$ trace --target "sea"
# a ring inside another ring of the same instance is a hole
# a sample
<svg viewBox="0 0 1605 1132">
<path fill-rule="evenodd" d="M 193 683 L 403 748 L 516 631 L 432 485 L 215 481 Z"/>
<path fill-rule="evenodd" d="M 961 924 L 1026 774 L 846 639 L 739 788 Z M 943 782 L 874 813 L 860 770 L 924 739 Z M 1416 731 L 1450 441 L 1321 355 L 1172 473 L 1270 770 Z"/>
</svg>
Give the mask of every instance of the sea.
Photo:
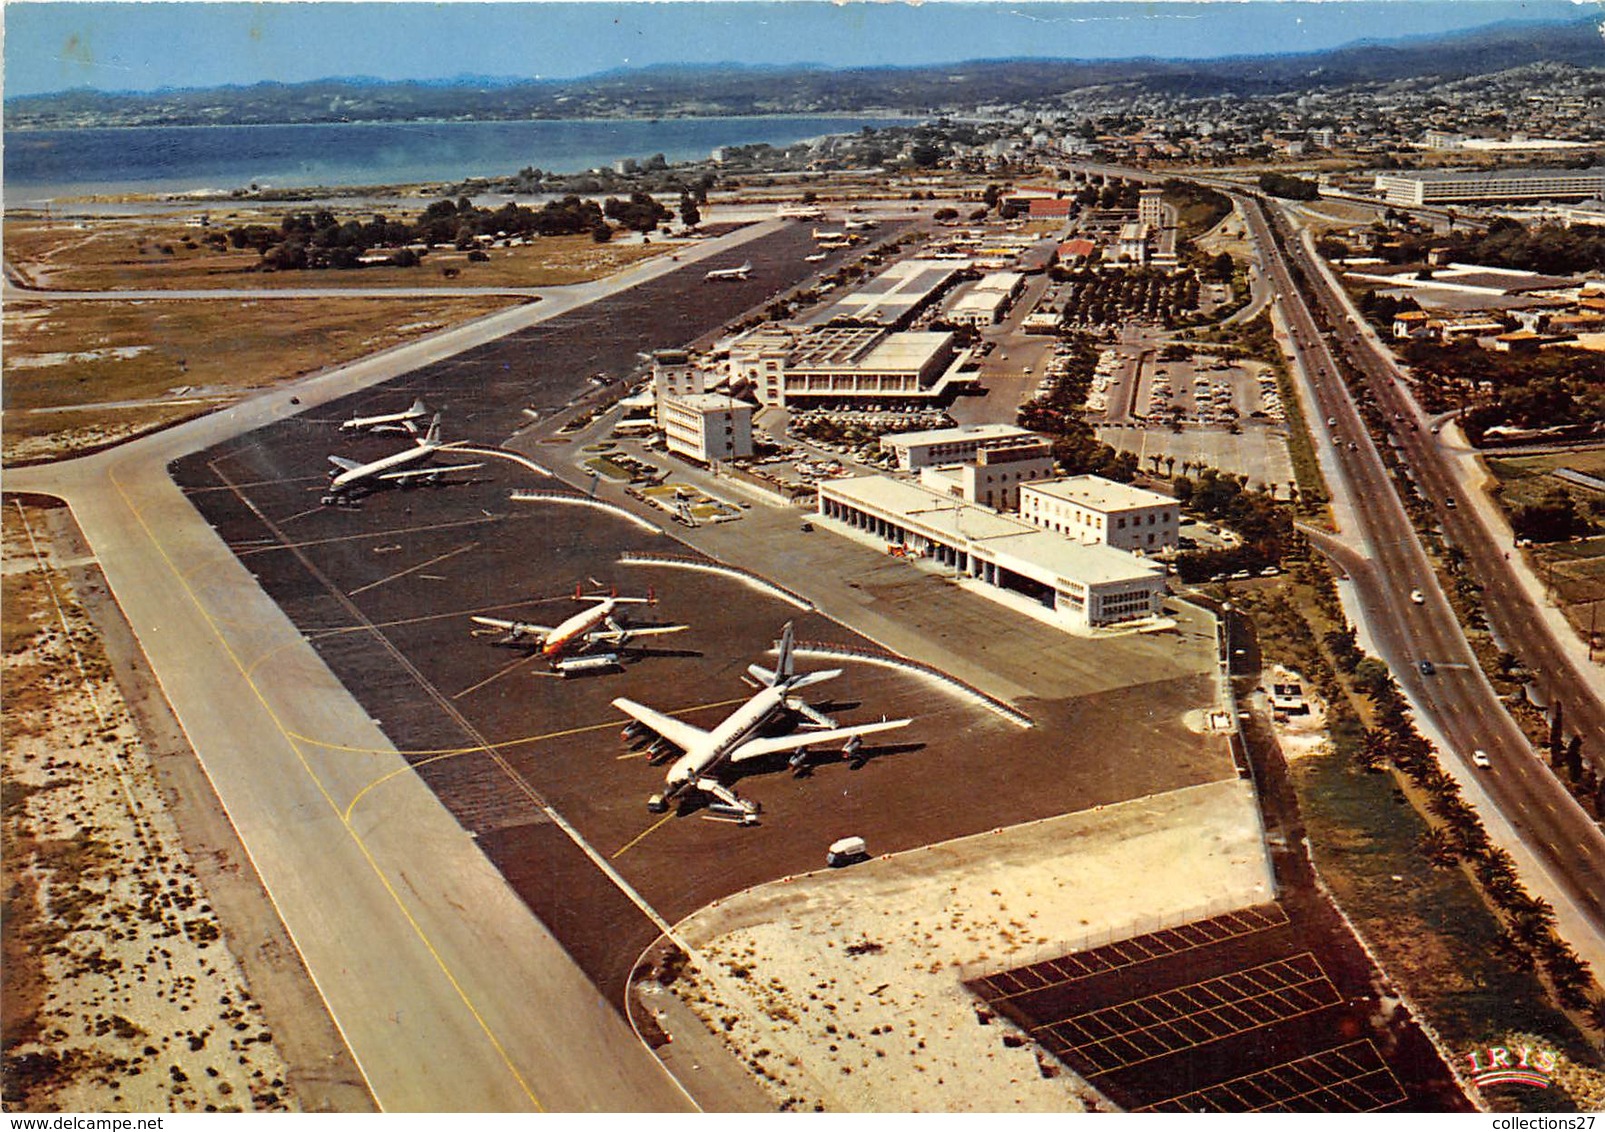
<svg viewBox="0 0 1605 1132">
<path fill-rule="evenodd" d="M 908 124 L 909 119 L 799 116 L 755 116 L 648 120 L 550 120 L 507 122 L 435 122 L 100 128 L 4 132 L 3 189 L 6 206 L 19 207 L 84 195 L 141 193 L 225 195 L 234 190 L 410 184 L 511 176 L 527 166 L 564 174 L 611 165 L 618 159 L 644 160 L 660 153 L 670 162 L 707 159 L 716 147 L 763 143 L 781 146 L 824 135 L 856 132 L 863 127 Z"/>
</svg>

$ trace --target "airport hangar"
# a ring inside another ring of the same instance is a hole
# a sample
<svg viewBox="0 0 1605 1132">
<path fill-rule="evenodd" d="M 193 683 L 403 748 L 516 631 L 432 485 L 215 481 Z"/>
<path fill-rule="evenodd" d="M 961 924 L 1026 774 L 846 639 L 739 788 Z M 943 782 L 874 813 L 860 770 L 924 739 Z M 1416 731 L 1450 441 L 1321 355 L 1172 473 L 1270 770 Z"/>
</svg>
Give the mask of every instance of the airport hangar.
<svg viewBox="0 0 1605 1132">
<path fill-rule="evenodd" d="M 552 433 L 600 363 L 626 373 L 637 352 L 709 333 L 766 295 L 721 286 L 719 303 L 683 270 L 321 408 L 330 420 L 290 419 L 178 462 L 175 478 L 446 806 L 616 1006 L 630 966 L 668 924 L 731 892 L 819 866 L 824 847 L 847 832 L 871 832 L 877 852 L 895 852 L 1024 821 L 1236 775 L 1223 741 L 1186 728 L 1183 715 L 1214 700 L 1214 632 L 1090 642 L 997 609 L 850 543 L 797 537 L 794 518 L 758 515 L 715 531 L 756 567 L 853 587 L 876 617 L 914 626 L 930 646 L 921 655 L 980 663 L 1037 723 L 1025 731 L 915 676 L 849 662 L 838 691 L 864 707 L 830 706 L 848 723 L 864 711 L 915 718 L 906 742 L 853 765 L 824 766 L 808 779 L 770 772 L 751 788 L 771 816 L 756 830 L 690 816 L 653 819 L 642 803 L 663 777 L 641 759 L 613 757 L 621 718 L 608 701 L 627 694 L 706 728 L 748 694 L 737 677 L 764 653 L 783 620 L 796 619 L 800 636 L 875 650 L 844 625 L 714 575 L 619 565 L 623 551 L 687 552 L 687 546 L 625 520 L 575 507 L 510 503 L 509 487 L 568 487 L 496 459 L 470 481 L 437 490 L 377 493 L 356 509 L 315 506 L 330 447 L 360 456 L 393 450 L 394 438 L 338 438 L 330 421 L 422 397 L 447 409 L 447 436 L 509 434 L 535 409 L 542 421 L 509 446 L 545 464 Z M 679 657 L 648 656 L 606 680 L 541 679 L 534 666 L 471 637 L 469 615 L 493 611 L 540 618 L 588 577 L 659 592 L 658 618 L 692 624 Z M 800 257 L 791 231 L 749 246 L 763 289 L 777 290 Z M 603 484 L 597 494 L 629 505 L 620 489 Z M 381 782 L 363 804 L 383 807 Z M 826 607 L 852 617 L 856 608 L 827 600 Z"/>
</svg>

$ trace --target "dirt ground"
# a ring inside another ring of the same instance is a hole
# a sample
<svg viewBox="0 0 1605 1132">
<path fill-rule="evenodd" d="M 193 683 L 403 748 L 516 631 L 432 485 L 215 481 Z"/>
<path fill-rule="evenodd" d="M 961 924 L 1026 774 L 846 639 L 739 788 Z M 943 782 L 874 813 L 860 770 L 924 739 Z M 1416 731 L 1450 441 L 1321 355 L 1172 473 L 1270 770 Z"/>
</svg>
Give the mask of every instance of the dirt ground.
<svg viewBox="0 0 1605 1132">
<path fill-rule="evenodd" d="M 1088 1097 L 1078 1081 L 1006 1022 L 982 1011 L 962 981 L 1055 954 L 1268 899 L 1272 886 L 1252 790 L 1245 782 L 1226 780 L 970 837 L 851 866 L 776 881 L 714 903 L 677 926 L 698 960 L 672 987 L 787 1109 L 838 1111 L 1076 1111 Z M 662 1018 L 650 995 L 636 1007 Z"/>
<path fill-rule="evenodd" d="M 4 771 L 4 1099 L 12 1111 L 286 1111 L 302 1107 L 286 1085 L 287 1069 L 261 1009 L 223 938 L 220 919 L 163 801 L 158 779 L 96 633 L 43 533 L 42 514 L 7 500 L 4 513 L 5 702 Z"/>
<path fill-rule="evenodd" d="M 12 219 L 4 225 L 8 260 L 39 288 L 76 290 L 332 287 L 534 287 L 576 283 L 598 278 L 670 249 L 670 241 L 644 244 L 621 235 L 615 242 L 597 245 L 589 235 L 544 237 L 527 246 L 487 249 L 488 262 L 468 262 L 466 251 L 432 250 L 416 268 L 376 266 L 353 270 L 255 272 L 261 257 L 253 249 L 215 248 L 204 241 L 208 235 L 244 225 L 278 226 L 284 215 L 314 210 L 287 204 L 282 208 L 233 211 L 212 217 L 210 227 L 200 228 L 181 216 L 58 221 Z M 336 212 L 337 219 L 371 219 L 374 209 Z"/>
<path fill-rule="evenodd" d="M 4 460 L 8 464 L 58 458 L 128 439 L 157 427 L 221 408 L 257 388 L 295 379 L 326 366 L 361 357 L 507 307 L 513 300 L 490 298 L 379 300 L 175 300 L 170 302 L 8 301 L 4 313 Z"/>
</svg>

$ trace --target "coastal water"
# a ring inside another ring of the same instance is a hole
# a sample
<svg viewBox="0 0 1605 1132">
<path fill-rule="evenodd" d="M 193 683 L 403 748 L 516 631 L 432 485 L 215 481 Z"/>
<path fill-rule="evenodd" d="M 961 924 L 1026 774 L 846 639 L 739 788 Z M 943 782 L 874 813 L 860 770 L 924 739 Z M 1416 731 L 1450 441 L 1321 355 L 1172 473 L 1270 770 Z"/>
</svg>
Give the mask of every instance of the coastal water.
<svg viewBox="0 0 1605 1132">
<path fill-rule="evenodd" d="M 780 146 L 826 134 L 855 132 L 862 127 L 896 124 L 892 119 L 778 116 L 644 120 L 317 124 L 266 126 L 136 127 L 4 132 L 4 190 L 8 206 L 83 194 L 227 191 L 254 185 L 265 188 L 398 184 L 508 176 L 529 165 L 552 172 L 577 172 L 627 158 L 643 160 L 661 152 L 669 162 L 706 159 L 715 147 L 765 142 Z"/>
</svg>

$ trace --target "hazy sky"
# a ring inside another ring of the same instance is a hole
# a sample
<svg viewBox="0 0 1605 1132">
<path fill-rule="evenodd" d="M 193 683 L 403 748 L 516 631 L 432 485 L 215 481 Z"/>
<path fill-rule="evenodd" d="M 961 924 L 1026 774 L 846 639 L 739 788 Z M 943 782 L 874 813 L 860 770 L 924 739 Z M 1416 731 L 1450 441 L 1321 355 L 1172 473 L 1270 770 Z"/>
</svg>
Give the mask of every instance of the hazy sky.
<svg viewBox="0 0 1605 1132">
<path fill-rule="evenodd" d="M 265 3 L 66 3 L 6 0 L 3 91 L 12 96 L 86 86 L 104 90 L 143 90 L 362 75 L 386 79 L 435 79 L 463 75 L 562 78 L 664 62 L 818 63 L 836 66 L 937 63 L 967 59 L 1029 56 L 1103 58 L 1146 55 L 1195 58 L 1317 50 L 1361 39 L 1427 34 L 1506 20 L 1576 20 L 1599 7 L 1554 0 L 1418 0 L 1129 3 L 1115 0 L 1074 3 L 816 3 L 812 2 L 502 3 L 269 2 Z"/>
</svg>

